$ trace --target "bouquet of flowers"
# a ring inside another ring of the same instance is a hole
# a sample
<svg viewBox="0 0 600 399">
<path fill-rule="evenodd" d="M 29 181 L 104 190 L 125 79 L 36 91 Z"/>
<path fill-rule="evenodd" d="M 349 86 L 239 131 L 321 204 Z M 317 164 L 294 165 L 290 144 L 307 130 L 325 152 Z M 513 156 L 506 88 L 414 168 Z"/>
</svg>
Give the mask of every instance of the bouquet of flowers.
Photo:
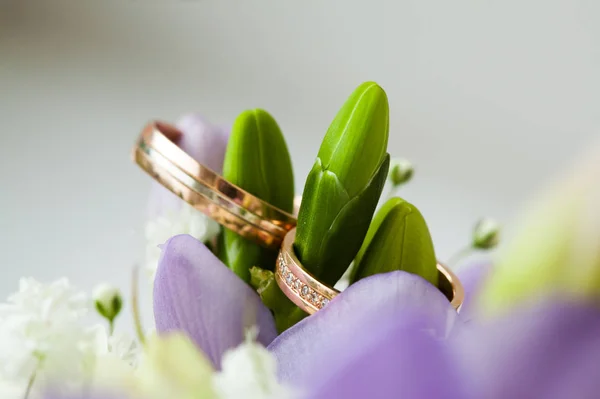
<svg viewBox="0 0 600 399">
<path fill-rule="evenodd" d="M 292 165 L 284 137 L 275 119 L 263 109 L 242 112 L 229 132 L 192 115 L 184 118 L 175 126 L 155 121 L 145 127 L 133 151 L 135 161 L 154 178 L 146 230 L 147 266 L 153 287 L 154 326 L 147 330 L 141 325 L 136 277 L 129 296 L 110 285 L 100 284 L 91 297 L 71 286 L 66 278 L 46 284 L 30 278 L 21 279 L 19 290 L 0 306 L 0 398 L 50 399 L 397 398 L 598 398 L 600 387 L 600 151 L 592 151 L 541 194 L 522 215 L 517 235 L 495 261 L 463 262 L 466 252 L 492 249 L 498 244 L 499 225 L 489 218 L 476 223 L 471 243 L 449 265 L 438 260 L 425 218 L 415 205 L 396 195 L 414 173 L 408 160 L 391 160 L 388 153 L 389 115 L 387 94 L 373 81 L 361 84 L 348 98 L 328 128 L 300 198 L 295 196 Z M 132 308 L 135 330 L 130 335 L 115 326 L 124 307 Z M 90 313 L 101 321 L 90 321 Z"/>
</svg>

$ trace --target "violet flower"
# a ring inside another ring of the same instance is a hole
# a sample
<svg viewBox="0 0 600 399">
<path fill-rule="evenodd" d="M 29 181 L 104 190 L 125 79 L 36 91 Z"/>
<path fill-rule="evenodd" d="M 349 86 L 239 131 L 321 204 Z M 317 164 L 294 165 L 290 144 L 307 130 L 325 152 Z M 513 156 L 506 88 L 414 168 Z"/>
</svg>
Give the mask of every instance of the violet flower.
<svg viewBox="0 0 600 399">
<path fill-rule="evenodd" d="M 374 326 L 379 317 L 393 317 L 397 314 L 430 314 L 437 330 L 443 329 L 456 318 L 456 313 L 440 291 L 416 275 L 400 272 L 384 274 L 362 280 L 354 284 L 336 298 L 323 310 L 292 327 L 275 340 L 277 335 L 272 315 L 255 292 L 232 272 L 201 243 L 188 235 L 180 235 L 172 238 L 163 246 L 163 254 L 159 262 L 154 288 L 154 313 L 157 329 L 160 333 L 175 330 L 186 332 L 218 368 L 222 354 L 227 350 L 240 344 L 243 340 L 243 327 L 255 324 L 259 329 L 258 342 L 269 346 L 280 362 L 283 377 L 287 379 L 286 364 L 291 358 L 286 355 L 287 351 L 311 353 L 318 350 L 312 336 L 324 332 L 322 336 L 336 340 L 336 335 L 357 328 L 364 324 Z M 469 284 L 464 287 L 467 294 L 479 283 L 476 277 L 466 278 L 470 273 L 476 273 L 480 270 L 468 268 L 461 276 Z M 328 346 L 327 340 L 322 344 Z"/>
<path fill-rule="evenodd" d="M 272 317 L 255 292 L 239 279 L 200 242 L 188 236 L 180 235 L 172 238 L 165 244 L 158 268 L 154 294 L 154 311 L 158 332 L 179 330 L 188 334 L 218 367 L 224 351 L 242 343 L 244 326 L 253 323 L 259 327 L 259 342 L 267 346 L 277 359 L 280 379 L 300 389 L 308 399 L 327 397 L 348 399 L 369 397 L 376 398 L 595 398 L 600 390 L 600 375 L 597 360 L 600 356 L 600 309 L 594 296 L 549 295 L 524 302 L 526 291 L 521 292 L 519 306 L 500 314 L 482 314 L 475 296 L 483 279 L 492 293 L 510 294 L 505 272 L 499 273 L 502 290 L 494 288 L 495 270 L 475 264 L 456 270 L 465 287 L 466 302 L 458 315 L 439 291 L 420 277 L 400 271 L 371 276 L 351 285 L 326 307 L 277 336 Z M 559 233 L 544 235 L 560 241 L 562 250 L 572 237 L 564 236 Z M 561 286 L 548 284 L 543 287 L 546 293 L 561 293 Z M 568 273 L 571 265 L 559 264 L 550 269 Z M 592 268 L 580 269 L 578 277 L 594 272 Z M 552 247 L 557 242 L 544 242 L 534 248 Z M 575 259 L 565 255 L 555 260 Z M 556 213 L 543 215 L 548 221 Z M 543 274 L 542 266 L 534 270 Z"/>
<path fill-rule="evenodd" d="M 218 368 L 224 352 L 241 344 L 244 338 L 245 327 L 259 326 L 258 342 L 268 345 L 277 335 L 273 317 L 254 290 L 229 269 L 203 244 L 188 235 L 180 235 L 172 238 L 163 246 L 163 254 L 159 262 L 154 284 L 154 313 L 157 331 L 166 332 L 175 330 L 185 332 Z"/>
<path fill-rule="evenodd" d="M 217 366 L 222 352 L 242 342 L 241 322 L 249 304 L 257 310 L 256 322 L 261 332 L 259 339 L 277 358 L 281 379 L 306 392 L 308 398 L 337 397 L 346 399 L 370 397 L 383 398 L 504 398 L 508 397 L 547 398 L 592 398 L 600 389 L 596 359 L 600 356 L 600 309 L 583 302 L 542 303 L 488 322 L 466 323 L 464 315 L 456 313 L 438 290 L 420 277 L 399 271 L 368 277 L 350 286 L 324 309 L 303 320 L 277 337 L 271 315 L 253 291 L 222 264 L 200 243 L 188 236 L 173 237 L 166 245 L 157 274 L 154 312 L 159 332 L 176 329 L 185 331 Z M 466 282 L 479 283 L 476 278 L 462 273 L 461 278 Z M 467 295 L 475 286 L 467 286 Z"/>
<path fill-rule="evenodd" d="M 163 244 L 154 287 L 154 310 L 157 329 L 162 332 L 177 330 L 186 332 L 218 368 L 222 355 L 228 349 L 238 346 L 243 340 L 244 327 L 255 322 L 259 328 L 258 341 L 266 346 L 277 336 L 271 313 L 262 303 L 258 295 L 234 274 L 201 243 L 188 235 L 177 235 Z M 183 137 L 176 143 L 185 151 L 217 172 L 221 171 L 228 134 L 223 130 L 211 125 L 200 117 L 193 115 L 181 118 L 177 125 L 183 131 Z M 162 214 L 171 209 L 181 206 L 184 202 L 156 182 L 150 195 L 149 208 L 151 214 Z M 467 281 L 466 289 L 477 284 L 482 272 L 478 266 L 465 271 L 462 276 L 473 275 L 472 281 Z M 403 295 L 414 295 L 414 291 L 408 290 Z"/>
<path fill-rule="evenodd" d="M 278 357 L 283 380 L 291 380 L 298 386 L 311 388 L 310 398 L 437 398 L 594 398 L 600 387 L 596 360 L 600 354 L 600 310 L 590 303 L 547 302 L 529 306 L 493 321 L 465 325 L 460 314 L 454 315 L 436 292 L 422 288 L 418 301 L 408 298 L 412 303 L 399 307 L 396 301 L 407 298 L 396 297 L 378 305 L 376 314 L 361 316 L 351 308 L 367 307 L 375 288 L 384 289 L 384 285 L 408 285 L 409 277 L 396 272 L 367 279 L 347 288 L 344 301 L 332 301 L 330 307 L 303 321 L 276 339 L 269 347 Z M 424 282 L 413 280 L 414 287 L 410 290 L 413 294 Z"/>
</svg>

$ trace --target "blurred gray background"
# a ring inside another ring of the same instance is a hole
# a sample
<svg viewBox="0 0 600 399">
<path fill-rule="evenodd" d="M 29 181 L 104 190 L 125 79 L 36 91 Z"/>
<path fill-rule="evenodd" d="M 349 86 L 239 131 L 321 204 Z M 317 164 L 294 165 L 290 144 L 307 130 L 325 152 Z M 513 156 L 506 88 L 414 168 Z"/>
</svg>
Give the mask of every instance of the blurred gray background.
<svg viewBox="0 0 600 399">
<path fill-rule="evenodd" d="M 576 156 L 600 132 L 600 2 L 593 0 L 482 1 L 476 0 L 322 0 L 54 1 L 0 0 L 0 210 L 0 253 L 2 257 L 0 298 L 15 290 L 20 275 L 46 280 L 66 275 L 86 290 L 102 280 L 128 287 L 130 266 L 143 260 L 144 207 L 151 179 L 130 162 L 129 151 L 141 127 L 151 118 L 174 120 L 183 113 L 199 112 L 215 123 L 230 124 L 239 111 L 260 106 L 273 113 L 285 133 L 293 158 L 299 194 L 324 133 L 345 98 L 361 82 L 374 79 L 387 90 L 391 107 L 390 154 L 411 159 L 417 167 L 415 179 L 400 194 L 421 208 L 431 228 L 439 257 L 443 259 L 469 241 L 471 226 L 481 216 L 493 216 L 510 225 L 522 203 L 541 184 Z"/>
</svg>

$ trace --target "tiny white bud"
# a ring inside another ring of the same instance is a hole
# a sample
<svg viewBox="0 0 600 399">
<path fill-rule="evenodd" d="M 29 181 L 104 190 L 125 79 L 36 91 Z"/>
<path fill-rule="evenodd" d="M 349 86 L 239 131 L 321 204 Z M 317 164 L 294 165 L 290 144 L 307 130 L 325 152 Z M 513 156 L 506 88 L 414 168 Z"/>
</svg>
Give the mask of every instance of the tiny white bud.
<svg viewBox="0 0 600 399">
<path fill-rule="evenodd" d="M 122 307 L 123 302 L 121 294 L 118 288 L 107 284 L 100 284 L 94 289 L 93 296 L 95 306 L 98 312 L 110 322 L 114 320 L 120 312 Z"/>
<path fill-rule="evenodd" d="M 392 161 L 390 168 L 389 178 L 393 185 L 396 186 L 406 183 L 411 179 L 414 173 L 414 168 L 411 162 L 405 159 L 396 159 Z"/>
<path fill-rule="evenodd" d="M 475 225 L 473 233 L 473 247 L 479 249 L 492 249 L 498 245 L 501 227 L 499 223 L 493 219 L 489 218 L 483 218 Z"/>
</svg>

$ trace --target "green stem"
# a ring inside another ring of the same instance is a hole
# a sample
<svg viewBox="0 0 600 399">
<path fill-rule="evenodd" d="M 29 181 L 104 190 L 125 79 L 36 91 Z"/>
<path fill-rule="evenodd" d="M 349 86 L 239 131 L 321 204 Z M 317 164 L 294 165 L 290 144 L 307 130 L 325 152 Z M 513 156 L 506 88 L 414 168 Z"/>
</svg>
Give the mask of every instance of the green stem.
<svg viewBox="0 0 600 399">
<path fill-rule="evenodd" d="M 470 244 L 469 246 L 465 247 L 458 251 L 453 255 L 449 258 L 448 263 L 447 261 L 448 266 L 452 267 L 458 265 L 459 262 L 468 256 L 473 252 L 473 248 Z"/>
<path fill-rule="evenodd" d="M 114 320 L 110 319 L 112 320 L 109 320 L 109 335 L 112 336 L 114 332 L 115 325 Z"/>
<path fill-rule="evenodd" d="M 392 199 L 396 194 L 398 190 L 399 186 L 396 186 L 392 184 L 389 191 L 387 195 L 387 200 Z"/>
<path fill-rule="evenodd" d="M 36 368 L 29 379 L 27 387 L 23 398 L 26 399 L 28 399 L 30 395 L 33 385 L 34 384 L 37 372 L 37 366 Z"/>
<path fill-rule="evenodd" d="M 132 285 L 132 310 L 135 327 L 136 333 L 139 340 L 143 346 L 145 342 L 145 338 L 141 322 L 139 307 L 138 276 L 138 268 L 137 266 L 133 268 Z"/>
</svg>

